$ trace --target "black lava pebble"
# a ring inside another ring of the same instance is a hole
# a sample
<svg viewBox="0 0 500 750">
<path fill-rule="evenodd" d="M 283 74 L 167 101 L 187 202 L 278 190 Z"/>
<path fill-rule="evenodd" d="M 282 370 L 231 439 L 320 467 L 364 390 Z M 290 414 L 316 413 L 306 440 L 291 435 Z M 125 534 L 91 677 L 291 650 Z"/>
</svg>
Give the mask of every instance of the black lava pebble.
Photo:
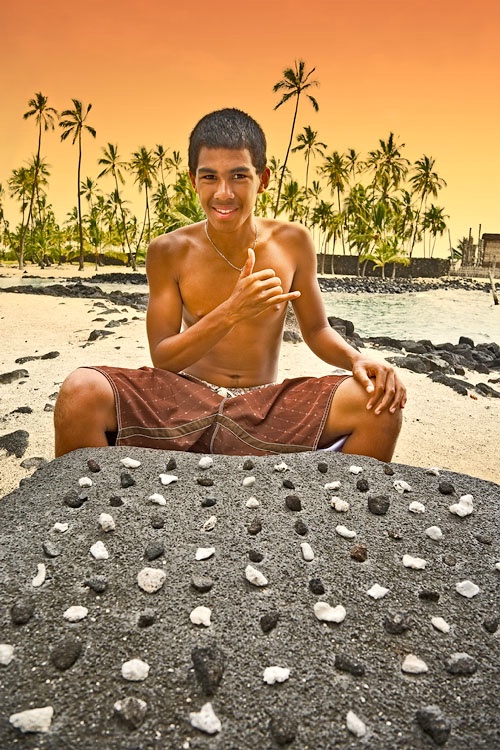
<svg viewBox="0 0 500 750">
<path fill-rule="evenodd" d="M 439 602 L 440 595 L 437 591 L 424 589 L 425 590 L 420 591 L 418 595 L 421 600 L 435 602 Z"/>
<path fill-rule="evenodd" d="M 278 717 L 273 717 L 270 723 L 270 732 L 275 742 L 280 746 L 284 746 L 292 743 L 295 739 L 297 731 L 296 722 L 291 717 L 285 716 L 280 716 Z"/>
<path fill-rule="evenodd" d="M 395 472 L 394 473 L 394 469 L 389 465 L 387 463 L 384 467 L 384 474 L 388 476 L 393 476 Z"/>
<path fill-rule="evenodd" d="M 295 495 L 288 495 L 285 499 L 285 503 L 288 509 L 296 512 L 300 511 L 302 508 L 301 502 L 299 497 Z"/>
<path fill-rule="evenodd" d="M 454 494 L 455 490 L 454 486 L 451 482 L 447 481 L 441 481 L 438 486 L 439 492 L 444 495 L 450 495 Z"/>
<path fill-rule="evenodd" d="M 68 636 L 52 647 L 50 655 L 50 659 L 53 665 L 61 671 L 69 669 L 76 661 L 80 655 L 82 650 L 82 645 L 80 641 L 72 636 Z"/>
<path fill-rule="evenodd" d="M 385 515 L 390 507 L 390 501 L 387 495 L 379 495 L 377 496 L 368 496 L 368 508 L 371 513 L 375 515 Z"/>
<path fill-rule="evenodd" d="M 319 472 L 324 474 L 327 473 L 328 469 L 328 464 L 325 462 L 320 462 L 317 467 Z"/>
<path fill-rule="evenodd" d="M 254 536 L 261 532 L 262 528 L 262 523 L 260 519 L 256 518 L 248 525 L 247 530 L 250 535 L 254 535 Z"/>
<path fill-rule="evenodd" d="M 449 673 L 454 675 L 467 676 L 474 674 L 478 668 L 478 662 L 472 657 L 465 653 L 455 653 L 449 658 L 446 668 Z"/>
<path fill-rule="evenodd" d="M 500 617 L 492 617 L 484 620 L 483 625 L 486 631 L 492 634 L 496 633 L 500 624 Z"/>
<path fill-rule="evenodd" d="M 207 695 L 213 695 L 221 681 L 223 676 L 225 664 L 224 654 L 214 643 L 206 647 L 196 647 L 192 650 L 191 655 L 195 673 L 203 692 Z"/>
<path fill-rule="evenodd" d="M 123 472 L 120 476 L 120 483 L 121 487 L 125 489 L 135 485 L 136 484 L 136 480 L 127 472 Z"/>
<path fill-rule="evenodd" d="M 191 584 L 198 592 L 203 593 L 210 591 L 214 584 L 213 580 L 210 576 L 206 575 L 193 575 L 191 579 Z"/>
<path fill-rule="evenodd" d="M 214 485 L 214 480 L 208 477 L 200 476 L 202 477 L 197 477 L 196 481 L 197 481 L 198 485 L 206 487 L 210 487 Z"/>
<path fill-rule="evenodd" d="M 285 479 L 284 481 L 283 479 L 283 487 L 286 489 L 294 490 L 295 488 L 295 486 L 293 482 L 289 479 Z"/>
<path fill-rule="evenodd" d="M 12 622 L 17 625 L 25 624 L 30 620 L 34 613 L 35 609 L 35 603 L 31 600 L 19 600 L 13 604 L 10 611 L 11 613 Z"/>
<path fill-rule="evenodd" d="M 430 736 L 436 745 L 443 745 L 447 742 L 451 729 L 451 723 L 443 714 L 441 710 L 438 706 L 430 705 L 416 711 L 416 718 L 419 725 L 424 732 Z"/>
<path fill-rule="evenodd" d="M 159 513 L 156 513 L 151 516 L 150 522 L 151 520 L 151 526 L 155 529 L 160 529 L 164 528 L 165 524 L 165 520 L 163 516 Z"/>
<path fill-rule="evenodd" d="M 143 701 L 132 696 L 128 696 L 114 704 L 114 711 L 129 729 L 134 730 L 139 728 L 143 722 L 147 712 L 147 704 Z"/>
<path fill-rule="evenodd" d="M 87 466 L 90 472 L 94 473 L 98 473 L 101 471 L 101 467 L 95 459 L 89 459 L 87 462 Z"/>
<path fill-rule="evenodd" d="M 170 457 L 167 463 L 166 464 L 166 471 L 171 471 L 176 469 L 177 465 L 176 461 L 174 457 Z"/>
<path fill-rule="evenodd" d="M 359 492 L 367 492 L 369 488 L 369 484 L 367 479 L 365 478 L 359 478 L 357 481 L 356 486 Z"/>
<path fill-rule="evenodd" d="M 312 593 L 316 595 L 323 595 L 325 592 L 325 588 L 320 578 L 314 578 L 309 581 L 309 587 Z"/>
<path fill-rule="evenodd" d="M 248 554 L 249 556 L 250 561 L 256 563 L 262 562 L 264 558 L 264 554 L 256 550 L 250 550 Z"/>
<path fill-rule="evenodd" d="M 279 614 L 276 610 L 271 612 L 267 613 L 260 618 L 260 625 L 263 632 L 267 633 L 273 630 L 276 626 L 279 620 Z"/>
<path fill-rule="evenodd" d="M 164 554 L 164 546 L 163 542 L 159 541 L 152 541 L 146 546 L 144 554 L 145 558 L 149 561 L 152 561 L 160 557 Z"/>
<path fill-rule="evenodd" d="M 303 520 L 299 518 L 295 523 L 294 528 L 296 533 L 302 536 L 305 536 L 308 532 L 308 528 L 304 521 Z"/>
<path fill-rule="evenodd" d="M 355 676 L 363 676 L 365 673 L 365 667 L 361 663 L 354 660 L 344 654 L 337 654 L 335 657 L 335 667 L 341 671 L 349 673 Z"/>
<path fill-rule="evenodd" d="M 61 555 L 61 551 L 54 543 L 49 540 L 47 540 L 42 543 L 42 547 L 44 552 L 47 557 L 52 558 L 57 557 Z"/>
<path fill-rule="evenodd" d="M 360 562 L 365 562 L 368 557 L 368 551 L 366 545 L 360 543 L 353 546 L 350 551 L 350 555 L 353 560 Z"/>
<path fill-rule="evenodd" d="M 391 612 L 386 615 L 383 622 L 386 631 L 391 634 L 402 634 L 412 626 L 412 620 L 409 613 L 400 611 L 401 612 Z"/>
<path fill-rule="evenodd" d="M 156 619 L 156 613 L 154 609 L 150 608 L 147 608 L 139 614 L 137 623 L 138 627 L 143 628 L 149 627 L 155 623 Z"/>
<path fill-rule="evenodd" d="M 81 493 L 80 494 L 75 490 L 69 490 L 65 495 L 63 501 L 65 505 L 71 508 L 80 508 L 88 498 Z"/>
<path fill-rule="evenodd" d="M 250 459 L 246 459 L 244 463 L 243 464 L 243 470 L 247 470 L 245 471 L 252 470 L 254 467 L 254 462 Z"/>
<path fill-rule="evenodd" d="M 204 498 L 201 502 L 201 506 L 204 507 L 212 507 L 217 503 L 217 499 L 212 497 L 206 497 L 208 498 Z"/>
<path fill-rule="evenodd" d="M 123 505 L 124 503 L 121 497 L 119 496 L 112 496 L 109 502 L 111 507 L 119 507 Z"/>
<path fill-rule="evenodd" d="M 101 575 L 95 575 L 86 580 L 85 580 L 84 584 L 93 590 L 96 594 L 101 594 L 105 592 L 108 586 L 108 582 L 105 576 Z"/>
</svg>

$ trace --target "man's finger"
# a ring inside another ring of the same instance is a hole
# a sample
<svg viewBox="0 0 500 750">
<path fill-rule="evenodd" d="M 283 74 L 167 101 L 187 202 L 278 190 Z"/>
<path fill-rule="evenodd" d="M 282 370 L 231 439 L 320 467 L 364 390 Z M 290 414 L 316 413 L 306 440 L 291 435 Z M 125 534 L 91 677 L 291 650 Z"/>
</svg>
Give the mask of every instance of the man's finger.
<svg viewBox="0 0 500 750">
<path fill-rule="evenodd" d="M 249 247 L 248 252 L 248 256 L 246 261 L 240 273 L 240 278 L 245 278 L 252 274 L 255 263 L 255 253 L 253 249 Z"/>
</svg>

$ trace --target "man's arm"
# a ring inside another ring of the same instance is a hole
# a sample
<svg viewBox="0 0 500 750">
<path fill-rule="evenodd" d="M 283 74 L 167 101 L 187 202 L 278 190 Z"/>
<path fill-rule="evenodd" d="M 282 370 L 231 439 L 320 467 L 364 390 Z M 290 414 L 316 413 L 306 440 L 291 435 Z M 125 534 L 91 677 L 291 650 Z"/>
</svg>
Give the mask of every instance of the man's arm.
<svg viewBox="0 0 500 750">
<path fill-rule="evenodd" d="M 253 250 L 249 249 L 247 262 L 243 268 L 228 299 L 186 329 L 182 331 L 183 302 L 175 270 L 176 258 L 175 239 L 164 236 L 153 241 L 148 250 L 146 267 L 149 287 L 149 300 L 147 314 L 147 331 L 152 361 L 155 367 L 177 372 L 181 371 L 198 361 L 230 331 L 240 321 L 260 314 L 273 305 L 295 300 L 301 293 L 295 292 L 284 294 L 279 280 L 271 269 L 254 272 L 255 256 Z"/>
<path fill-rule="evenodd" d="M 379 413 L 385 409 L 395 412 L 397 408 L 403 408 L 406 402 L 406 391 L 392 366 L 385 362 L 379 362 L 367 357 L 352 347 L 329 325 L 317 281 L 317 265 L 316 252 L 309 233 L 300 227 L 297 231 L 297 244 L 294 249 L 297 254 L 297 264 L 292 288 L 301 290 L 301 297 L 294 302 L 294 308 L 304 340 L 311 350 L 320 358 L 330 364 L 352 371 L 353 375 L 370 395 L 367 408 Z"/>
</svg>

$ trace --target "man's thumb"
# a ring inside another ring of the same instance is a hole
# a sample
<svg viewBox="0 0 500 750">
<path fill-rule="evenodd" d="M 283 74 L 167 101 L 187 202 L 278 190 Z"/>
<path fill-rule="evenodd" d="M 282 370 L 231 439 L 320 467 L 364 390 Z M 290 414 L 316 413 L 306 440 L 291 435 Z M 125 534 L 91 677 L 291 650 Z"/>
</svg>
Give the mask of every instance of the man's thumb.
<svg viewBox="0 0 500 750">
<path fill-rule="evenodd" d="M 240 278 L 244 278 L 250 275 L 253 271 L 255 263 L 255 253 L 253 249 L 249 247 L 248 252 L 248 256 L 246 261 L 240 273 Z"/>
</svg>

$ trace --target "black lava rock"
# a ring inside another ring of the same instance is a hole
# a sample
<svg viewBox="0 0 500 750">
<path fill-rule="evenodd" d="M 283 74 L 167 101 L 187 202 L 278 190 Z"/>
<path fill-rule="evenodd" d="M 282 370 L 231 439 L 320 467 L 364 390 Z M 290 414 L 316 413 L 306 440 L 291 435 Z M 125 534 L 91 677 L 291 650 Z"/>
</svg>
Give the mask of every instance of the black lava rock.
<svg viewBox="0 0 500 750">
<path fill-rule="evenodd" d="M 295 489 L 295 485 L 290 479 L 287 479 L 283 480 L 283 487 L 287 489 L 293 490 Z"/>
<path fill-rule="evenodd" d="M 15 455 L 16 458 L 22 458 L 28 447 L 29 433 L 25 430 L 17 430 L 0 437 L 0 449 L 4 449 L 7 453 L 7 455 Z"/>
<path fill-rule="evenodd" d="M 123 505 L 124 503 L 121 497 L 119 496 L 112 496 L 110 499 L 110 506 L 115 507 L 119 507 Z"/>
<path fill-rule="evenodd" d="M 136 484 L 136 480 L 127 472 L 122 472 L 120 476 L 120 484 L 123 489 L 125 489 L 135 485 Z"/>
<path fill-rule="evenodd" d="M 335 657 L 335 667 L 341 671 L 349 673 L 355 676 L 363 676 L 365 673 L 365 667 L 361 663 L 354 660 L 344 654 L 337 654 Z"/>
<path fill-rule="evenodd" d="M 454 675 L 467 676 L 474 674 L 478 668 L 478 664 L 476 660 L 466 653 L 455 653 L 449 658 L 446 668 L 449 673 Z"/>
<path fill-rule="evenodd" d="M 302 536 L 305 536 L 308 532 L 308 528 L 304 521 L 303 520 L 299 518 L 295 523 L 294 528 L 296 533 Z"/>
<path fill-rule="evenodd" d="M 128 695 L 127 697 L 118 701 L 114 705 L 114 711 L 130 730 L 134 730 L 139 728 L 142 724 L 145 718 L 147 711 L 147 703 L 137 698 Z"/>
<path fill-rule="evenodd" d="M 166 464 L 166 471 L 171 471 L 176 469 L 177 465 L 176 461 L 174 457 L 170 457 L 167 463 Z"/>
<path fill-rule="evenodd" d="M 254 462 L 250 459 L 246 459 L 244 463 L 243 464 L 243 470 L 248 471 L 248 470 L 252 470 L 254 467 Z"/>
<path fill-rule="evenodd" d="M 0 373 L 0 384 L 9 384 L 18 380 L 24 379 L 29 377 L 29 372 L 25 369 L 19 369 L 6 373 Z"/>
<path fill-rule="evenodd" d="M 69 490 L 65 495 L 63 501 L 65 505 L 71 508 L 79 508 L 83 505 L 87 498 L 82 494 L 84 493 L 79 493 L 75 490 Z"/>
<path fill-rule="evenodd" d="M 42 547 L 44 552 L 47 557 L 51 558 L 55 558 L 61 555 L 61 551 L 54 543 L 49 540 L 42 542 Z"/>
<path fill-rule="evenodd" d="M 402 634 L 412 627 L 413 623 L 409 613 L 401 611 L 399 612 L 391 612 L 386 615 L 383 622 L 384 627 L 387 632 L 394 635 Z"/>
<path fill-rule="evenodd" d="M 87 462 L 87 466 L 90 472 L 95 473 L 99 473 L 101 470 L 101 468 L 97 461 L 93 459 L 89 459 Z"/>
<path fill-rule="evenodd" d="M 257 563 L 261 562 L 264 558 L 264 554 L 255 550 L 250 550 L 248 554 L 249 554 L 249 558 L 251 562 Z"/>
<path fill-rule="evenodd" d="M 24 600 L 17 600 L 12 606 L 10 611 L 12 622 L 17 625 L 22 625 L 27 623 L 32 617 L 35 611 L 35 603 L 31 600 L 28 599 Z"/>
<path fill-rule="evenodd" d="M 193 587 L 200 593 L 206 593 L 211 590 L 214 584 L 213 580 L 210 576 L 206 575 L 193 575 L 191 579 L 191 583 Z"/>
<path fill-rule="evenodd" d="M 425 590 L 420 591 L 418 595 L 420 600 L 435 602 L 439 602 L 440 595 L 437 591 L 424 589 Z"/>
<path fill-rule="evenodd" d="M 291 717 L 282 715 L 280 716 L 273 717 L 270 723 L 270 732 L 275 742 L 280 746 L 284 746 L 292 743 L 295 739 L 297 731 L 296 722 Z"/>
<path fill-rule="evenodd" d="M 248 525 L 247 530 L 250 535 L 254 535 L 254 536 L 261 532 L 262 528 L 262 523 L 260 519 L 256 518 Z"/>
<path fill-rule="evenodd" d="M 203 476 L 201 477 L 197 477 L 196 481 L 197 481 L 198 485 L 206 487 L 210 487 L 214 485 L 214 480 L 208 477 Z"/>
<path fill-rule="evenodd" d="M 204 694 L 209 696 L 214 694 L 223 677 L 225 662 L 224 654 L 214 643 L 206 647 L 196 647 L 191 651 L 191 656 L 196 676 Z"/>
<path fill-rule="evenodd" d="M 327 473 L 328 469 L 328 464 L 325 462 L 320 462 L 317 467 L 319 472 L 324 474 Z"/>
<path fill-rule="evenodd" d="M 150 522 L 151 520 L 151 526 L 155 529 L 160 529 L 164 528 L 165 524 L 165 520 L 163 516 L 159 513 L 156 513 L 151 516 Z"/>
<path fill-rule="evenodd" d="M 394 469 L 389 464 L 385 464 L 387 465 L 384 465 L 384 474 L 388 476 L 393 476 L 395 473 Z"/>
<path fill-rule="evenodd" d="M 365 562 L 368 557 L 368 551 L 366 545 L 360 543 L 353 546 L 350 551 L 350 555 L 353 560 L 360 562 Z"/>
<path fill-rule="evenodd" d="M 105 576 L 101 575 L 92 575 L 89 579 L 85 580 L 84 585 L 92 589 L 95 593 L 100 594 L 104 593 L 108 586 L 108 582 Z"/>
<path fill-rule="evenodd" d="M 379 495 L 377 496 L 368 496 L 368 508 L 371 513 L 375 515 L 385 515 L 390 507 L 390 501 L 387 495 Z"/>
<path fill-rule="evenodd" d="M 443 714 L 440 708 L 434 705 L 430 705 L 416 711 L 416 718 L 419 725 L 424 732 L 431 737 L 436 745 L 443 745 L 447 742 L 451 729 L 451 723 Z"/>
<path fill-rule="evenodd" d="M 143 628 L 149 627 L 155 623 L 156 619 L 156 614 L 155 610 L 150 608 L 146 608 L 143 612 L 140 613 L 138 619 L 137 623 L 138 627 Z"/>
<path fill-rule="evenodd" d="M 208 498 L 204 498 L 201 502 L 201 506 L 204 507 L 212 507 L 217 503 L 217 499 L 212 497 L 206 497 Z"/>
<path fill-rule="evenodd" d="M 78 639 L 70 635 L 69 635 L 52 647 L 50 655 L 50 659 L 53 665 L 58 669 L 62 671 L 69 669 L 76 661 L 80 655 L 82 650 L 82 644 Z"/>
<path fill-rule="evenodd" d="M 164 546 L 163 542 L 159 541 L 152 541 L 146 546 L 144 554 L 145 558 L 149 561 L 152 561 L 160 557 L 164 554 Z"/>
<path fill-rule="evenodd" d="M 500 617 L 491 617 L 483 620 L 483 626 L 488 633 L 493 634 L 497 631 L 500 624 Z"/>
<path fill-rule="evenodd" d="M 309 587 L 312 593 L 316 595 L 323 595 L 325 592 L 325 588 L 320 578 L 314 578 L 309 581 Z"/>
<path fill-rule="evenodd" d="M 267 633 L 273 630 L 276 626 L 279 620 L 279 614 L 276 610 L 271 612 L 267 613 L 260 618 L 260 625 L 263 632 Z"/>
<path fill-rule="evenodd" d="M 302 508 L 301 502 L 299 497 L 295 495 L 288 495 L 285 499 L 285 503 L 287 508 L 292 511 L 297 512 L 301 510 Z"/>
<path fill-rule="evenodd" d="M 367 479 L 365 478 L 359 478 L 357 481 L 356 486 L 359 492 L 367 492 L 369 488 L 369 484 Z"/>
<path fill-rule="evenodd" d="M 447 481 L 441 481 L 440 483 L 439 481 L 438 489 L 441 494 L 446 495 L 451 495 L 455 493 L 455 489 L 453 484 L 451 482 Z"/>
</svg>

